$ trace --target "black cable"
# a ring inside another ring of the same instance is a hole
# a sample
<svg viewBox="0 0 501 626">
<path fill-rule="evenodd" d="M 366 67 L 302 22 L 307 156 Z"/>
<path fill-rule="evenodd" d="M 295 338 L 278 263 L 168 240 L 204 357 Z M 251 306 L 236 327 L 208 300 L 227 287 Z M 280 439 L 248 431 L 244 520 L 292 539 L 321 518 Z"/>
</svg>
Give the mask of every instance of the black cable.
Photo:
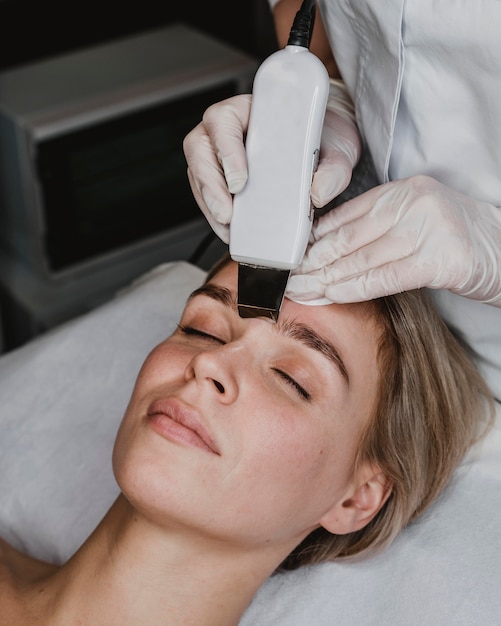
<svg viewBox="0 0 501 626">
<path fill-rule="evenodd" d="M 303 2 L 295 17 L 289 36 L 287 45 L 295 45 L 307 48 L 309 48 L 312 34 L 315 16 L 315 9 L 316 7 L 315 0 L 303 0 Z"/>
<path fill-rule="evenodd" d="M 303 0 L 302 4 L 295 17 L 289 36 L 287 45 L 294 45 L 309 48 L 314 24 L 316 4 L 314 0 Z M 210 231 L 201 241 L 189 259 L 189 262 L 196 265 L 200 263 L 201 259 L 211 245 L 217 238 L 214 232 Z"/>
</svg>

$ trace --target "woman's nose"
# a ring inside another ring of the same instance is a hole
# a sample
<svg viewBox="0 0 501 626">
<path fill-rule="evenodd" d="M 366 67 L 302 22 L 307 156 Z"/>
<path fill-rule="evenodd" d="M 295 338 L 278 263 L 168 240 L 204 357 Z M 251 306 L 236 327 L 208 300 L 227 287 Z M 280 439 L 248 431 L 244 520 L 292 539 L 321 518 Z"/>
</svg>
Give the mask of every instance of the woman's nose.
<svg viewBox="0 0 501 626">
<path fill-rule="evenodd" d="M 224 348 L 200 352 L 191 359 L 186 368 L 185 373 L 185 380 L 195 379 L 198 384 L 206 386 L 207 389 L 217 395 L 218 400 L 224 403 L 228 404 L 234 401 L 238 394 L 237 376 L 235 359 L 231 359 L 229 354 L 226 354 Z"/>
</svg>

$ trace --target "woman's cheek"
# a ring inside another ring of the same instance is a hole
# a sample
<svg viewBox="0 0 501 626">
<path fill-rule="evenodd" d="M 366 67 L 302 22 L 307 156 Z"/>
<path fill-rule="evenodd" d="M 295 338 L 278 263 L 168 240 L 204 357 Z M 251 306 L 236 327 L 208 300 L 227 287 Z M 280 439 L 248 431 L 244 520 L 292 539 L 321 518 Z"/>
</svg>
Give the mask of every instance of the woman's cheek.
<svg viewBox="0 0 501 626">
<path fill-rule="evenodd" d="M 184 374 L 185 369 L 196 353 L 193 349 L 185 346 L 164 342 L 152 350 L 146 359 L 140 371 L 138 378 L 138 383 L 142 385 L 146 380 L 148 384 L 166 383 L 169 380 L 178 378 Z"/>
</svg>

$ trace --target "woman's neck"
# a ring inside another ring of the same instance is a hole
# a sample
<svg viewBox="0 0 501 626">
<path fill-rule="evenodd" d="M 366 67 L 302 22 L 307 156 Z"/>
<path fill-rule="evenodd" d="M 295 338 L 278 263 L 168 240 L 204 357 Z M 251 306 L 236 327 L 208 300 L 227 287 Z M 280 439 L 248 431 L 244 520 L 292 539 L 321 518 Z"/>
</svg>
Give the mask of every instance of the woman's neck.
<svg viewBox="0 0 501 626">
<path fill-rule="evenodd" d="M 33 588 L 29 600 L 35 604 L 35 611 L 40 617 L 39 624 L 48 623 L 52 626 L 73 623 L 113 626 L 161 624 L 176 626 L 183 625 L 212 626 L 235 625 L 259 587 L 270 574 L 289 549 L 252 551 L 240 549 L 176 528 L 167 531 L 159 528 L 137 514 L 121 495 L 101 523 L 76 554 L 54 574 Z"/>
</svg>

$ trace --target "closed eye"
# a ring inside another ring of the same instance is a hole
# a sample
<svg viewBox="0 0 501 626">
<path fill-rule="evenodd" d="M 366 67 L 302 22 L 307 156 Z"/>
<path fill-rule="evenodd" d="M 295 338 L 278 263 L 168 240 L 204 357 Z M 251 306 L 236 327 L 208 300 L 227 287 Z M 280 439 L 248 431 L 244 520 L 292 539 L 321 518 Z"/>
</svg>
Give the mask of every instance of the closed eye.
<svg viewBox="0 0 501 626">
<path fill-rule="evenodd" d="M 308 401 L 312 400 L 311 399 L 311 395 L 294 379 L 290 375 L 283 371 L 277 368 L 272 368 L 275 373 L 276 373 L 288 384 L 303 398 Z"/>
<path fill-rule="evenodd" d="M 190 336 L 195 336 L 207 339 L 218 343 L 224 345 L 224 341 L 215 336 L 198 329 L 188 326 L 186 326 L 179 324 L 178 325 L 179 330 L 184 334 Z"/>
</svg>

